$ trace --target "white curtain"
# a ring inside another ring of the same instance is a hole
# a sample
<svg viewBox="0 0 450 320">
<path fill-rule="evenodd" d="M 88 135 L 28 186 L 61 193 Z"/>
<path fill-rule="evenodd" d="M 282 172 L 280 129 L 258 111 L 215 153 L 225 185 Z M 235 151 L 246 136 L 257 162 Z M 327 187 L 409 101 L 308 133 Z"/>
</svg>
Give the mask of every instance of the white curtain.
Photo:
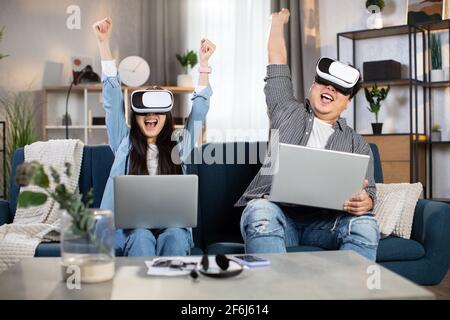
<svg viewBox="0 0 450 320">
<path fill-rule="evenodd" d="M 211 84 L 214 92 L 211 102 L 211 106 L 207 119 L 206 138 L 207 142 L 254 141 L 267 140 L 269 127 L 263 90 L 267 61 L 267 44 L 270 10 L 270 0 L 188 0 L 187 11 L 186 45 L 188 49 L 198 50 L 200 37 L 207 37 L 217 45 L 216 51 L 210 62 L 213 69 L 211 76 Z M 195 81 L 198 76 L 197 67 L 190 71 Z"/>
</svg>

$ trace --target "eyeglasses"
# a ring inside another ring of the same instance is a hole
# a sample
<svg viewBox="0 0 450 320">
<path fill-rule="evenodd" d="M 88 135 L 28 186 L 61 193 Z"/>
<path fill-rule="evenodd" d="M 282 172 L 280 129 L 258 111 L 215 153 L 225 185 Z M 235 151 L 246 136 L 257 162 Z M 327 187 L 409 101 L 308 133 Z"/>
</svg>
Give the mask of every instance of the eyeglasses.
<svg viewBox="0 0 450 320">
<path fill-rule="evenodd" d="M 216 278 L 227 278 L 231 277 L 236 276 L 242 272 L 244 268 L 241 264 L 236 261 L 232 260 L 228 258 L 223 254 L 215 255 L 215 261 L 218 267 L 210 266 L 209 262 L 209 258 L 207 255 L 203 255 L 203 256 L 199 263 L 193 262 L 185 262 L 180 259 L 158 259 L 153 262 L 152 267 L 166 267 L 181 270 L 190 270 L 190 276 L 194 279 L 198 279 L 199 273 L 205 276 Z M 230 270 L 230 262 L 238 266 L 238 269 Z"/>
<path fill-rule="evenodd" d="M 167 267 L 175 269 L 179 269 L 181 270 L 186 269 L 190 266 L 194 267 L 198 264 L 194 262 L 185 262 L 179 259 L 158 259 L 153 262 L 152 267 Z"/>
</svg>

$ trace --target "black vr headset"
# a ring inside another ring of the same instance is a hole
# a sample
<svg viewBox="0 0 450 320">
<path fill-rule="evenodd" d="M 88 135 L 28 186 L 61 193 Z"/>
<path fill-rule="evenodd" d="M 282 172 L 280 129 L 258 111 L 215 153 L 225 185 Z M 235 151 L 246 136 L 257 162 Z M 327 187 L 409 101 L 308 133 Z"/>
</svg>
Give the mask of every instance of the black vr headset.
<svg viewBox="0 0 450 320">
<path fill-rule="evenodd" d="M 359 89 L 360 72 L 355 68 L 331 58 L 323 57 L 318 62 L 316 68 L 316 72 L 315 81 L 320 84 L 333 86 L 337 90 L 343 94 L 347 96 L 352 94 Z"/>
<path fill-rule="evenodd" d="M 165 113 L 170 112 L 173 106 L 173 102 L 174 100 L 172 92 L 168 90 L 156 89 L 150 89 L 148 90 L 137 90 L 132 92 L 131 97 L 131 107 L 133 112 L 139 115 L 143 115 L 151 113 Z"/>
</svg>

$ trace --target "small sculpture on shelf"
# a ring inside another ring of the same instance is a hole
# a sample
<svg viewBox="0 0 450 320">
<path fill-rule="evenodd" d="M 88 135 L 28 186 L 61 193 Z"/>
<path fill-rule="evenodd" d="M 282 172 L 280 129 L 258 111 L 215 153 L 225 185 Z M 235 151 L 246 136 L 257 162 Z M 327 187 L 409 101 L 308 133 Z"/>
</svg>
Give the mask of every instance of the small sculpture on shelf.
<svg viewBox="0 0 450 320">
<path fill-rule="evenodd" d="M 69 113 L 65 113 L 62 117 L 62 125 L 64 126 L 68 125 L 66 126 L 71 126 L 72 124 L 72 122 L 71 117 Z"/>
<path fill-rule="evenodd" d="M 433 142 L 437 142 L 441 141 L 442 133 L 441 135 L 442 130 L 440 125 L 438 124 L 434 124 L 431 129 L 431 141 Z"/>
<path fill-rule="evenodd" d="M 383 20 L 381 14 L 382 11 L 385 6 L 385 4 L 384 0 L 367 0 L 366 3 L 366 8 L 371 15 L 368 18 L 366 23 L 368 28 L 371 29 L 379 29 L 383 28 Z"/>
<path fill-rule="evenodd" d="M 364 88 L 366 100 L 368 101 L 370 106 L 367 108 L 370 112 L 375 114 L 376 123 L 372 123 L 373 135 L 380 135 L 382 132 L 382 127 L 383 123 L 378 123 L 378 114 L 381 108 L 381 101 L 385 100 L 390 90 L 390 85 L 386 88 L 378 88 L 377 84 L 374 84 L 371 89 Z"/>
</svg>

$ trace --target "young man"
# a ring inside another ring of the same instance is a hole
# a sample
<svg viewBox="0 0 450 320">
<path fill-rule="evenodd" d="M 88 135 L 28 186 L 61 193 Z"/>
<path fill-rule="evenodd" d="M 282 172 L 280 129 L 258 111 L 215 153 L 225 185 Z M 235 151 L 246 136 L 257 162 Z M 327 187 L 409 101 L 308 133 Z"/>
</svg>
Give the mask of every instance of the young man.
<svg viewBox="0 0 450 320">
<path fill-rule="evenodd" d="M 304 105 L 295 99 L 289 70 L 283 30 L 289 19 L 289 11 L 285 8 L 278 13 L 273 13 L 268 44 L 269 64 L 267 71 L 265 90 L 266 100 L 272 130 L 278 130 L 279 142 L 360 154 L 371 156 L 364 184 L 360 192 L 343 204 L 343 211 L 335 211 L 297 206 L 290 206 L 273 203 L 264 198 L 270 193 L 272 176 L 264 175 L 259 172 L 236 205 L 246 206 L 241 218 L 241 230 L 247 253 L 269 253 L 286 252 L 286 247 L 301 245 L 314 246 L 332 250 L 353 250 L 375 262 L 379 238 L 378 224 L 371 212 L 373 208 L 376 195 L 376 189 L 373 173 L 373 157 L 368 143 L 346 124 L 345 119 L 340 116 L 360 87 L 359 81 L 350 91 L 345 92 L 329 84 L 324 84 L 317 76 L 310 89 L 309 97 Z M 265 167 L 270 164 L 270 157 L 266 156 Z M 327 197 L 329 191 L 324 190 L 323 197 Z"/>
</svg>

